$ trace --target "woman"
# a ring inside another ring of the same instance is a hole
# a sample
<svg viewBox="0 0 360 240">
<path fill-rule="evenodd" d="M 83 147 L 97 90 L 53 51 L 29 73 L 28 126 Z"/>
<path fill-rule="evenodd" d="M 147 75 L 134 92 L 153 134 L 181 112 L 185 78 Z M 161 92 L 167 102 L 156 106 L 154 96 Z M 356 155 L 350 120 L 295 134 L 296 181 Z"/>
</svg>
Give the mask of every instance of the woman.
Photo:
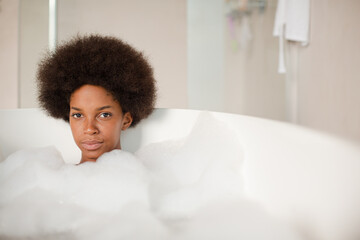
<svg viewBox="0 0 360 240">
<path fill-rule="evenodd" d="M 66 164 L 60 153 L 53 147 L 21 150 L 13 154 L 0 164 L 0 227 L 0 239 L 58 239 L 109 239 L 108 235 L 121 239 L 137 239 L 138 231 L 132 230 L 139 220 L 146 221 L 146 226 L 151 226 L 148 231 L 143 231 L 145 235 L 162 234 L 164 231 L 162 225 L 149 209 L 147 173 L 142 163 L 132 154 L 125 151 L 118 151 L 121 147 L 120 138 L 121 132 L 136 125 L 153 111 L 156 95 L 155 82 L 152 69 L 144 56 L 129 45 L 114 37 L 94 35 L 75 38 L 57 47 L 53 53 L 49 53 L 40 63 L 37 77 L 38 83 L 40 105 L 50 116 L 69 121 L 74 140 L 82 153 L 80 163 L 88 163 L 77 165 Z"/>
<path fill-rule="evenodd" d="M 90 161 L 95 161 L 104 153 L 117 149 L 121 149 L 120 138 L 121 132 L 138 124 L 140 120 L 147 117 L 153 110 L 156 96 L 155 82 L 152 69 L 141 53 L 117 38 L 96 35 L 77 37 L 57 48 L 54 53 L 50 54 L 43 59 L 39 66 L 38 75 L 39 100 L 42 108 L 55 118 L 60 118 L 70 123 L 71 128 L 74 139 L 83 154 L 80 163 Z"/>
<path fill-rule="evenodd" d="M 13 154 L 0 164 L 0 239 L 176 239 L 298 239 L 281 228 L 257 205 L 243 198 L 241 150 L 232 132 L 216 120 L 205 116 L 194 127 L 191 133 L 184 139 L 154 143 L 137 151 L 136 156 L 116 149 L 121 149 L 120 136 L 122 131 L 134 126 L 152 112 L 155 100 L 155 82 L 151 68 L 141 53 L 116 38 L 92 35 L 85 37 L 78 37 L 59 47 L 42 61 L 38 72 L 39 98 L 42 107 L 52 116 L 69 122 L 75 142 L 82 152 L 81 163 L 95 161 L 77 166 L 65 164 L 60 154 L 52 148 L 21 151 Z"/>
</svg>

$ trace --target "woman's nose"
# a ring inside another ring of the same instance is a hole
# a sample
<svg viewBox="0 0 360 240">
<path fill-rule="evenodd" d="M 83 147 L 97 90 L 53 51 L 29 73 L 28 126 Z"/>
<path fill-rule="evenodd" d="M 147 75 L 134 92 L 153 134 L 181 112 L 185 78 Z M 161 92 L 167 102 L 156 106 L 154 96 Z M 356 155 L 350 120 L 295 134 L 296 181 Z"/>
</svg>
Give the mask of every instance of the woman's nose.
<svg viewBox="0 0 360 240">
<path fill-rule="evenodd" d="M 94 120 L 89 119 L 89 120 L 86 121 L 84 128 L 84 133 L 87 134 L 91 134 L 91 135 L 99 133 L 99 131 Z"/>
</svg>

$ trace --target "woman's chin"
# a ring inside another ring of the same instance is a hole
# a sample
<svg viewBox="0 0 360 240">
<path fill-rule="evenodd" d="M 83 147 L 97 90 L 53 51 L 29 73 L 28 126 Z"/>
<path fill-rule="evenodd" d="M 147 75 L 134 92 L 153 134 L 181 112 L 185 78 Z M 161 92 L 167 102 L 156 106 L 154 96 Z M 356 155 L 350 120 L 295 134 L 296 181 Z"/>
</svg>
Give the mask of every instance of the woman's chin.
<svg viewBox="0 0 360 240">
<path fill-rule="evenodd" d="M 101 155 L 107 152 L 109 152 L 115 149 L 121 149 L 117 147 L 113 148 L 109 148 L 105 149 L 102 147 L 94 150 L 91 150 L 83 148 L 80 148 L 80 149 L 82 152 L 82 158 L 81 162 L 91 161 L 95 162 Z"/>
<path fill-rule="evenodd" d="M 81 162 L 91 161 L 95 161 L 105 152 L 98 150 L 94 151 L 90 151 L 84 150 L 82 152 L 82 158 Z"/>
</svg>

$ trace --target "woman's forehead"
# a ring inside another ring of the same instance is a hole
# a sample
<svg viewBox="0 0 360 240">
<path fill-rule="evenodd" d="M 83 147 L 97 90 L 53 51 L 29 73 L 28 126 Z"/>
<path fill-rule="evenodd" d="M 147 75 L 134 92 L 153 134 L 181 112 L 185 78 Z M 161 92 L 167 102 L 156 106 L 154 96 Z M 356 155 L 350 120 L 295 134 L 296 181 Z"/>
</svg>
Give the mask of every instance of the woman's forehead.
<svg viewBox="0 0 360 240">
<path fill-rule="evenodd" d="M 83 86 L 73 92 L 70 99 L 70 106 L 73 107 L 85 107 L 90 108 L 88 107 L 97 108 L 101 108 L 106 106 L 111 107 L 120 107 L 120 104 L 115 100 L 113 95 L 110 93 L 104 88 L 100 86 L 88 85 L 83 85 Z"/>
</svg>

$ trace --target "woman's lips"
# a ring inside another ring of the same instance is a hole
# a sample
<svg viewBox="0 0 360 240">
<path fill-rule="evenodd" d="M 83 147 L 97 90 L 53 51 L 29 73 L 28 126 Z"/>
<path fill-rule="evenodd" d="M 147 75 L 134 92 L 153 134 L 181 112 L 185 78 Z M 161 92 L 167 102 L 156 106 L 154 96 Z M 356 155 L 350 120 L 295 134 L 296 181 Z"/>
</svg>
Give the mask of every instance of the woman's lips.
<svg viewBox="0 0 360 240">
<path fill-rule="evenodd" d="M 87 150 L 92 151 L 99 149 L 102 145 L 102 142 L 100 141 L 84 141 L 82 142 L 81 143 L 82 147 Z"/>
</svg>

